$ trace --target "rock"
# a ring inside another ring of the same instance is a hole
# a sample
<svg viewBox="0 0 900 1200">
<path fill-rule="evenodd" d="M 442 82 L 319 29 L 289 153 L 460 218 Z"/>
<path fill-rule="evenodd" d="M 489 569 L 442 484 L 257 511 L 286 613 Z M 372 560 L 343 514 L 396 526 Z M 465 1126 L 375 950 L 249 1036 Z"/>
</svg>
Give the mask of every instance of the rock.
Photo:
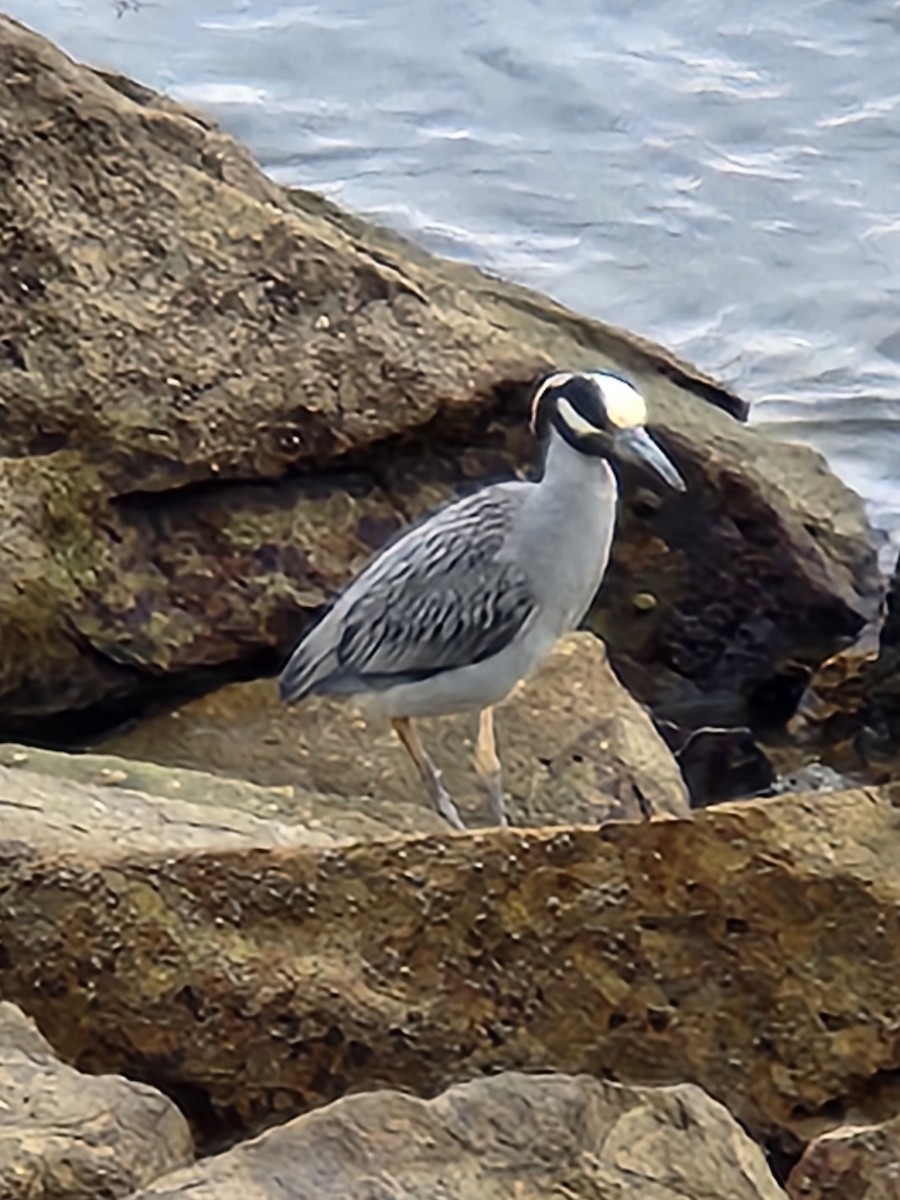
<svg viewBox="0 0 900 1200">
<path fill-rule="evenodd" d="M 766 794 L 773 795 L 800 792 L 813 792 L 845 790 L 858 785 L 858 781 L 852 781 L 823 763 L 811 762 L 787 775 L 775 780 Z"/>
<path fill-rule="evenodd" d="M 799 670 L 807 671 L 855 634 L 872 609 L 880 588 L 862 505 L 807 448 L 783 445 L 733 419 L 746 409 L 731 393 L 655 346 L 466 267 L 438 260 L 306 193 L 288 193 L 265 178 L 246 152 L 207 121 L 127 80 L 83 68 L 15 21 L 0 17 L 0 630 L 0 719 L 8 736 L 76 739 L 167 696 L 275 668 L 321 607 L 393 528 L 475 481 L 512 475 L 534 461 L 525 409 L 529 385 L 550 365 L 612 367 L 629 373 L 648 396 L 653 424 L 691 486 L 686 496 L 656 492 L 648 479 L 626 472 L 615 560 L 588 623 L 605 638 L 623 683 L 662 715 L 685 724 L 738 724 L 788 716 Z"/>
<path fill-rule="evenodd" d="M 900 599 L 900 563 L 899 559 L 888 590 L 884 620 L 879 631 L 873 624 L 854 645 L 823 662 L 813 676 L 789 725 L 791 745 L 824 759 L 829 766 L 844 774 L 865 778 L 867 782 L 881 783 L 900 777 Z"/>
<path fill-rule="evenodd" d="M 868 691 L 877 651 L 863 641 L 829 658 L 815 671 L 787 728 L 788 738 L 782 752 L 790 771 L 812 759 L 824 759 L 829 766 L 846 775 L 857 774 L 864 776 L 867 782 L 884 782 L 888 777 L 875 770 L 867 752 L 865 729 L 870 720 Z"/>
<path fill-rule="evenodd" d="M 900 1117 L 880 1124 L 847 1125 L 830 1131 L 815 1139 L 808 1147 L 788 1178 L 786 1189 L 791 1200 L 898 1200 L 900 1196 Z"/>
<path fill-rule="evenodd" d="M 590 1079 L 551 1075 L 537 1077 L 513 1073 L 458 1086 L 427 1103 L 392 1090 L 350 1097 L 156 1183 L 133 1199 L 206 1200 L 238 1194 L 246 1200 L 427 1200 L 542 1200 L 549 1197 L 596 1200 L 784 1200 L 760 1152 L 723 1108 L 690 1084 L 664 1089 L 629 1088 Z"/>
<path fill-rule="evenodd" d="M 672 750 L 689 792 L 692 806 L 699 807 L 768 793 L 776 779 L 774 769 L 768 757 L 747 728 L 718 728 L 706 726 L 688 732 L 668 722 L 660 722 L 660 732 Z"/>
<path fill-rule="evenodd" d="M 172 1102 L 148 1086 L 112 1076 L 88 1078 L 59 1061 L 36 1027 L 12 1003 L 0 1004 L 0 1192 L 5 1200 L 110 1200 L 131 1195 L 135 1189 L 192 1161 L 192 1138 L 186 1122 Z"/>
<path fill-rule="evenodd" d="M 364 1088 L 395 1087 L 427 1097 L 462 1079 L 503 1069 L 553 1069 L 648 1085 L 694 1081 L 726 1106 L 755 1137 L 787 1145 L 808 1115 L 827 1112 L 832 1120 L 898 1067 L 895 1026 L 900 897 L 897 789 L 796 796 L 704 809 L 690 819 L 532 830 L 495 830 L 312 845 L 304 831 L 235 834 L 206 823 L 192 838 L 186 817 L 144 836 L 129 834 L 134 798 L 107 786 L 99 816 L 82 787 L 37 775 L 56 790 L 56 806 L 43 822 L 39 792 L 22 793 L 23 770 L 0 767 L 4 820 L 0 856 L 0 993 L 32 1014 L 55 1047 L 80 1069 L 127 1072 L 188 1100 L 204 1117 L 203 1137 L 253 1130 Z M 118 804 L 125 834 L 114 832 Z"/>
<path fill-rule="evenodd" d="M 658 814 L 687 815 L 689 807 L 681 772 L 648 715 L 615 678 L 600 640 L 581 632 L 561 641 L 543 667 L 498 710 L 496 724 L 510 818 L 516 824 L 575 823 Z M 386 722 L 381 730 L 366 722 L 352 706 L 322 698 L 290 711 L 279 701 L 273 680 L 231 686 L 106 740 L 104 748 L 113 754 L 248 778 L 261 785 L 295 785 L 303 792 L 342 796 L 366 810 L 378 812 L 386 799 L 415 813 L 427 808 L 423 792 L 411 764 Z M 476 823 L 483 803 L 470 762 L 477 728 L 474 716 L 420 722 L 424 740 L 470 823 Z"/>
<path fill-rule="evenodd" d="M 855 690 L 856 708 L 846 702 L 842 711 L 856 718 L 853 742 L 854 748 L 864 761 L 871 774 L 881 778 L 897 778 L 900 774 L 900 654 L 900 560 L 899 558 L 888 592 L 885 618 L 880 634 L 877 654 L 862 661 L 858 674 L 858 684 Z"/>
<path fill-rule="evenodd" d="M 444 832 L 446 824 L 420 803 L 396 802 L 387 796 L 376 805 L 360 803 L 360 798 L 301 791 L 293 788 L 267 788 L 198 771 L 170 769 L 103 755 L 73 755 L 8 744 L 0 746 L 5 835 L 39 839 L 42 846 L 73 850 L 91 857 L 100 845 L 113 842 L 121 850 L 137 853 L 195 849 L 309 845 L 330 846 L 343 840 L 390 835 L 399 832 Z M 90 822 L 83 821 L 82 813 L 90 813 Z"/>
</svg>

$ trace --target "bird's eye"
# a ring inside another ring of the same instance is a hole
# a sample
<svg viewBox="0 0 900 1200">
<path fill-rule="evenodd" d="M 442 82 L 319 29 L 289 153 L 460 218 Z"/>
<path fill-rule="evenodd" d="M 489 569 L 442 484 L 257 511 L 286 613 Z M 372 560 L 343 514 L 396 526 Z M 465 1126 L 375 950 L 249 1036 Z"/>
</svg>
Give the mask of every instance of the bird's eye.
<svg viewBox="0 0 900 1200">
<path fill-rule="evenodd" d="M 597 427 L 585 418 L 569 401 L 562 397 L 557 404 L 559 415 L 568 428 L 575 434 L 581 436 L 586 436 L 598 433 Z"/>
</svg>

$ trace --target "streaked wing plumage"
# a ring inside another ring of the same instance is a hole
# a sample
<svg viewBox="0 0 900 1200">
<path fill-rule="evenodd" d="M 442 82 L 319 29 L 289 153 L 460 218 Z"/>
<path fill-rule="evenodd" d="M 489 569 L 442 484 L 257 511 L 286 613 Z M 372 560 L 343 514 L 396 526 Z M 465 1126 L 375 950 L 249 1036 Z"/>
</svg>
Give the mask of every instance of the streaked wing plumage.
<svg viewBox="0 0 900 1200">
<path fill-rule="evenodd" d="M 500 487 L 486 489 L 445 508 L 402 536 L 366 568 L 296 652 L 285 670 L 282 688 L 291 700 L 313 691 L 377 690 L 479 662 L 499 652 L 512 640 L 536 609 L 525 573 L 503 554 L 521 495 L 516 488 Z"/>
</svg>

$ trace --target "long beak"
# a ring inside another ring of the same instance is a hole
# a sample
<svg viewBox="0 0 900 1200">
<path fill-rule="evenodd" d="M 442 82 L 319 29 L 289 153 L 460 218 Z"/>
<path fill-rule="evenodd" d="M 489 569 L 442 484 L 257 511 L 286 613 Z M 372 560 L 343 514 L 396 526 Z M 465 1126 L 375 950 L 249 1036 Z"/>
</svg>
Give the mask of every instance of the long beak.
<svg viewBox="0 0 900 1200">
<path fill-rule="evenodd" d="M 639 426 L 615 433 L 614 442 L 615 449 L 623 457 L 639 463 L 646 463 L 673 488 L 680 491 L 686 491 L 686 483 L 670 460 L 644 428 Z"/>
</svg>

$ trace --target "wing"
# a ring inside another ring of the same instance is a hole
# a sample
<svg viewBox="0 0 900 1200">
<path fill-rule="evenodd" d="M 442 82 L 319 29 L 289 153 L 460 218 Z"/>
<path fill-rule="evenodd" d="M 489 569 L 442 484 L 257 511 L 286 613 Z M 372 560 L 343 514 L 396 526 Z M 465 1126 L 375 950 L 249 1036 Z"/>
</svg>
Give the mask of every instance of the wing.
<svg viewBox="0 0 900 1200">
<path fill-rule="evenodd" d="M 525 572 L 503 555 L 520 499 L 519 489 L 488 488 L 443 510 L 406 536 L 358 578 L 347 598 L 337 656 L 341 668 L 363 678 L 369 687 L 388 686 L 483 661 L 506 647 L 536 608 Z"/>
<path fill-rule="evenodd" d="M 298 685 L 303 674 L 304 691 L 335 692 L 377 690 L 426 678 L 489 658 L 507 646 L 537 609 L 526 573 L 505 554 L 525 485 L 512 484 L 488 488 L 447 507 L 410 530 L 378 556 L 349 587 L 332 610 L 295 653 L 286 670 L 289 699 L 299 698 Z M 301 670 L 314 656 L 322 663 L 320 669 Z"/>
</svg>

